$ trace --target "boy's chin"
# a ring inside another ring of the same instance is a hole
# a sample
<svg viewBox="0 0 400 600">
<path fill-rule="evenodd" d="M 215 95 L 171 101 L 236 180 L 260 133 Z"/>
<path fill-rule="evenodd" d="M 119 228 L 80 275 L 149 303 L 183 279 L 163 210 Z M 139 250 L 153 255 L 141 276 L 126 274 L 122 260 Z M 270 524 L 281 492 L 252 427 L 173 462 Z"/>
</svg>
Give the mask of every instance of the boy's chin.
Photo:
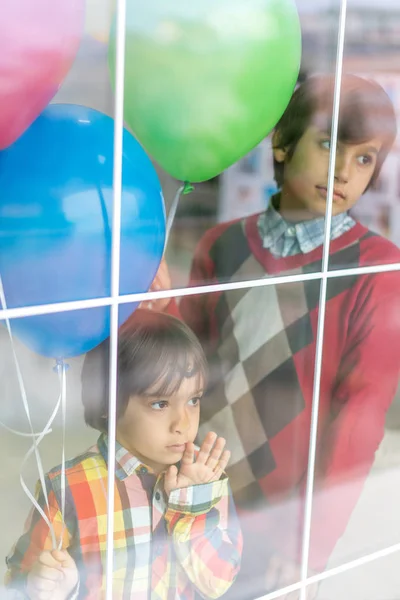
<svg viewBox="0 0 400 600">
<path fill-rule="evenodd" d="M 317 219 L 315 218 L 324 218 L 326 215 L 327 205 L 326 200 L 321 200 L 309 206 L 304 211 L 310 215 L 306 218 L 310 219 L 311 218 Z M 333 201 L 332 208 L 332 216 L 336 216 L 347 211 L 345 205 L 341 206 Z"/>
</svg>

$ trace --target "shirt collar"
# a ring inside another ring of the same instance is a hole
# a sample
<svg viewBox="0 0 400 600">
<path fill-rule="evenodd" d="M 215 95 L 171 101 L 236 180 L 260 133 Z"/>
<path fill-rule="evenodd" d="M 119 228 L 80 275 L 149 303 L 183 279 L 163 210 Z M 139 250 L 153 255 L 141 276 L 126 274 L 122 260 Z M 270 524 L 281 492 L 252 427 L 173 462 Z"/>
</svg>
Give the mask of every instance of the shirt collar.
<svg viewBox="0 0 400 600">
<path fill-rule="evenodd" d="M 116 451 L 115 455 L 116 461 L 116 468 L 115 472 L 116 478 L 122 481 L 134 473 L 144 475 L 148 473 L 152 474 L 152 470 L 133 455 L 116 440 Z M 99 438 L 97 444 L 100 452 L 107 465 L 108 463 L 108 436 L 104 433 L 102 433 Z"/>
<path fill-rule="evenodd" d="M 323 244 L 325 233 L 325 217 L 320 217 L 315 219 L 299 222 L 290 222 L 284 219 L 278 211 L 279 205 L 279 193 L 273 197 L 264 215 L 262 215 L 260 231 L 263 243 L 263 247 L 269 249 L 274 246 L 283 237 L 289 237 L 296 238 L 299 246 L 302 253 L 307 254 Z M 346 227 L 350 228 L 356 223 L 346 212 L 332 217 L 331 222 L 331 239 L 338 237 Z"/>
</svg>

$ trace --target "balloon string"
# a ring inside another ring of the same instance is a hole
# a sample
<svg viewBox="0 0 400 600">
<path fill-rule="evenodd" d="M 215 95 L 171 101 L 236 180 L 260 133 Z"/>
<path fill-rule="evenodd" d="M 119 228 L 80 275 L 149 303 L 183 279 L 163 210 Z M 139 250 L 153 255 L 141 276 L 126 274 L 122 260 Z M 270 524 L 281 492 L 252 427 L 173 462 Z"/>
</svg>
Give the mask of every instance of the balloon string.
<svg viewBox="0 0 400 600">
<path fill-rule="evenodd" d="M 12 428 L 7 425 L 1 421 L 0 422 L 0 427 L 4 428 L 5 429 L 11 433 L 18 436 L 31 438 L 34 437 L 38 437 L 40 436 L 42 432 L 40 433 L 28 433 L 19 431 Z M 49 429 L 46 433 L 47 434 L 51 433 L 53 429 Z"/>
<path fill-rule="evenodd" d="M 57 548 L 56 538 L 53 526 L 48 517 L 28 488 L 23 478 L 22 473 L 25 465 L 35 450 L 33 445 L 23 458 L 21 467 L 20 482 L 23 489 L 28 498 L 47 524 L 49 528 L 51 536 L 53 549 Z M 42 433 L 37 440 L 37 445 L 39 445 L 44 437 L 50 431 L 50 426 L 59 412 L 61 401 L 61 393 L 51 416 Z M 42 488 L 46 499 L 47 497 L 47 492 L 44 482 Z M 48 507 L 48 499 L 46 503 Z"/>
<path fill-rule="evenodd" d="M 61 411 L 62 419 L 62 448 L 61 471 L 61 504 L 62 528 L 60 536 L 58 549 L 62 549 L 62 545 L 65 528 L 65 504 L 66 490 L 65 453 L 66 431 L 66 366 L 63 360 L 59 360 L 57 363 L 57 369 L 59 378 L 60 386 Z"/>
<path fill-rule="evenodd" d="M 23 404 L 29 425 L 30 433 L 26 434 L 17 431 L 7 427 L 7 429 L 18 435 L 27 436 L 32 439 L 32 445 L 24 457 L 21 466 L 20 480 L 21 486 L 27 496 L 38 511 L 48 526 L 50 531 L 53 549 L 57 549 L 56 538 L 53 526 L 49 519 L 28 488 L 23 478 L 22 473 L 24 466 L 30 457 L 34 452 L 36 460 L 39 476 L 48 513 L 50 515 L 50 509 L 43 467 L 39 451 L 39 445 L 45 436 L 51 432 L 51 426 L 58 412 L 61 403 L 64 402 L 63 429 L 63 449 L 64 479 L 61 483 L 62 489 L 64 485 L 64 508 L 62 505 L 62 519 L 64 524 L 65 498 L 65 460 L 64 452 L 65 430 L 65 365 L 63 371 L 64 389 L 61 385 L 60 395 L 52 414 L 48 422 L 42 432 L 38 434 L 33 431 L 33 427 L 30 412 L 25 386 L 15 347 L 14 340 L 9 319 L 6 317 L 5 319 L 17 376 Z M 0 302 L 2 309 L 6 310 L 7 306 L 2 279 L 0 274 Z"/>
<path fill-rule="evenodd" d="M 171 206 L 168 216 L 166 227 L 166 235 L 164 251 L 165 252 L 169 238 L 171 230 L 175 217 L 179 202 L 181 196 L 184 190 L 184 186 L 181 186 L 177 191 Z"/>
<path fill-rule="evenodd" d="M 194 188 L 193 185 L 188 182 L 186 182 L 178 189 L 173 201 L 169 212 L 166 227 L 166 237 L 164 251 L 165 252 L 174 220 L 176 215 L 176 213 L 181 195 L 186 195 L 193 191 Z"/>
</svg>

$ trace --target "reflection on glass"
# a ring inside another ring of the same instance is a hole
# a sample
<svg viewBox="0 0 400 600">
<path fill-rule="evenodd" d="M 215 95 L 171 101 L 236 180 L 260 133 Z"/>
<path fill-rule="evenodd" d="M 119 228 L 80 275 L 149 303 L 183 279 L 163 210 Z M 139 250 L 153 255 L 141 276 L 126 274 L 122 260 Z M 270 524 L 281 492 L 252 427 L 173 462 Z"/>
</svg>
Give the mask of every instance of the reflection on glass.
<svg viewBox="0 0 400 600">
<path fill-rule="evenodd" d="M 399 543 L 398 494 L 399 466 L 399 369 L 400 361 L 399 338 L 399 272 L 354 277 L 351 315 L 348 305 L 341 315 L 341 327 L 347 340 L 338 373 L 338 384 L 331 417 L 334 429 L 324 445 L 317 448 L 317 467 L 311 543 L 315 547 L 321 543 L 322 503 L 331 506 L 328 528 L 336 528 L 340 536 L 329 557 L 326 568 L 334 567 Z M 356 74 L 382 86 L 393 108 L 392 116 L 382 105 L 378 106 L 371 96 L 364 95 L 364 124 L 370 122 L 387 151 L 378 177 L 374 177 L 365 192 L 351 210 L 351 216 L 365 227 L 364 234 L 357 243 L 343 251 L 341 264 L 331 262 L 330 269 L 368 265 L 382 265 L 400 262 L 400 214 L 398 208 L 399 135 L 399 78 L 397 60 L 399 47 L 398 30 L 400 22 L 399 3 L 385 0 L 374 6 L 367 0 L 351 1 L 348 5 L 343 72 Z M 390 567 L 399 556 L 380 560 L 321 584 L 321 598 L 347 597 L 369 599 L 396 597 L 399 584 L 398 572 Z M 321 475 L 327 458 L 333 459 L 337 467 L 330 477 L 330 486 L 326 486 Z M 323 376 L 329 365 L 323 361 Z"/>
<path fill-rule="evenodd" d="M 232 454 L 227 473 L 230 478 L 235 500 L 241 516 L 244 535 L 244 552 L 242 569 L 236 582 L 229 593 L 234 598 L 253 598 L 266 592 L 297 582 L 299 575 L 303 495 L 308 456 L 315 348 L 315 337 L 319 292 L 319 280 L 188 297 L 182 300 L 180 307 L 183 316 L 199 336 L 206 350 L 210 366 L 210 381 L 208 391 L 202 402 L 200 438 L 209 430 L 214 430 L 227 439 L 227 445 Z M 323 409 L 326 417 L 328 409 L 326 404 Z"/>
<path fill-rule="evenodd" d="M 212 427 L 228 439 L 233 450 L 229 472 L 237 505 L 244 511 L 245 554 L 242 571 L 231 593 L 257 595 L 292 583 L 299 579 L 311 407 L 314 379 L 315 338 L 319 313 L 319 280 L 184 297 L 180 305 L 181 313 L 202 340 L 208 352 L 212 370 L 210 391 L 203 404 L 201 433 Z M 398 384 L 400 357 L 400 336 L 397 305 L 400 277 L 397 271 L 383 275 L 333 277 L 328 280 L 322 379 L 320 389 L 318 454 L 310 554 L 310 574 L 324 569 L 350 518 L 384 432 L 384 421 Z M 329 76 L 314 76 L 299 85 L 272 138 L 275 177 L 280 189 L 264 213 L 211 228 L 199 243 L 193 264 L 191 283 L 235 281 L 277 275 L 309 274 L 321 270 L 328 178 L 334 79 Z M 396 125 L 393 105 L 381 85 L 347 74 L 342 81 L 342 104 L 336 162 L 330 256 L 330 269 L 363 266 L 371 256 L 377 263 L 400 262 L 400 254 L 394 245 L 368 231 L 347 214 L 367 188 L 375 181 L 395 139 Z M 350 486 L 342 486 L 343 478 L 350 477 Z M 380 382 L 380 373 L 385 372 L 385 382 Z M 249 591 L 248 580 L 255 584 Z"/>
</svg>

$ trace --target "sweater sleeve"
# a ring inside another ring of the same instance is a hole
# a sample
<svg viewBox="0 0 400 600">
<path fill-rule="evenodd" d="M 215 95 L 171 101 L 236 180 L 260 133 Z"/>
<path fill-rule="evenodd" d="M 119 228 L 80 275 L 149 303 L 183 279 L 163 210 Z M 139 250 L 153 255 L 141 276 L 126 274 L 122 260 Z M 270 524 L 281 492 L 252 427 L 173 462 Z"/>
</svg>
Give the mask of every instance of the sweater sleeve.
<svg viewBox="0 0 400 600">
<path fill-rule="evenodd" d="M 228 590 L 237 576 L 240 566 L 242 546 L 242 536 L 227 477 L 215 482 L 173 490 L 170 495 L 168 507 L 165 517 L 169 532 L 172 537 L 176 555 L 187 576 L 204 598 L 218 598 Z"/>
<path fill-rule="evenodd" d="M 338 540 L 344 532 L 352 512 L 356 505 L 375 458 L 375 454 L 384 436 L 386 413 L 392 402 L 398 385 L 400 372 L 400 273 L 395 272 L 366 277 L 362 292 L 353 311 L 353 317 L 346 351 L 342 358 L 337 378 L 337 385 L 332 398 L 332 418 L 322 435 L 320 444 L 317 448 L 315 483 L 312 513 L 310 553 L 310 567 L 318 570 L 324 567 Z M 301 509 L 304 515 L 304 493 Z"/>
</svg>

